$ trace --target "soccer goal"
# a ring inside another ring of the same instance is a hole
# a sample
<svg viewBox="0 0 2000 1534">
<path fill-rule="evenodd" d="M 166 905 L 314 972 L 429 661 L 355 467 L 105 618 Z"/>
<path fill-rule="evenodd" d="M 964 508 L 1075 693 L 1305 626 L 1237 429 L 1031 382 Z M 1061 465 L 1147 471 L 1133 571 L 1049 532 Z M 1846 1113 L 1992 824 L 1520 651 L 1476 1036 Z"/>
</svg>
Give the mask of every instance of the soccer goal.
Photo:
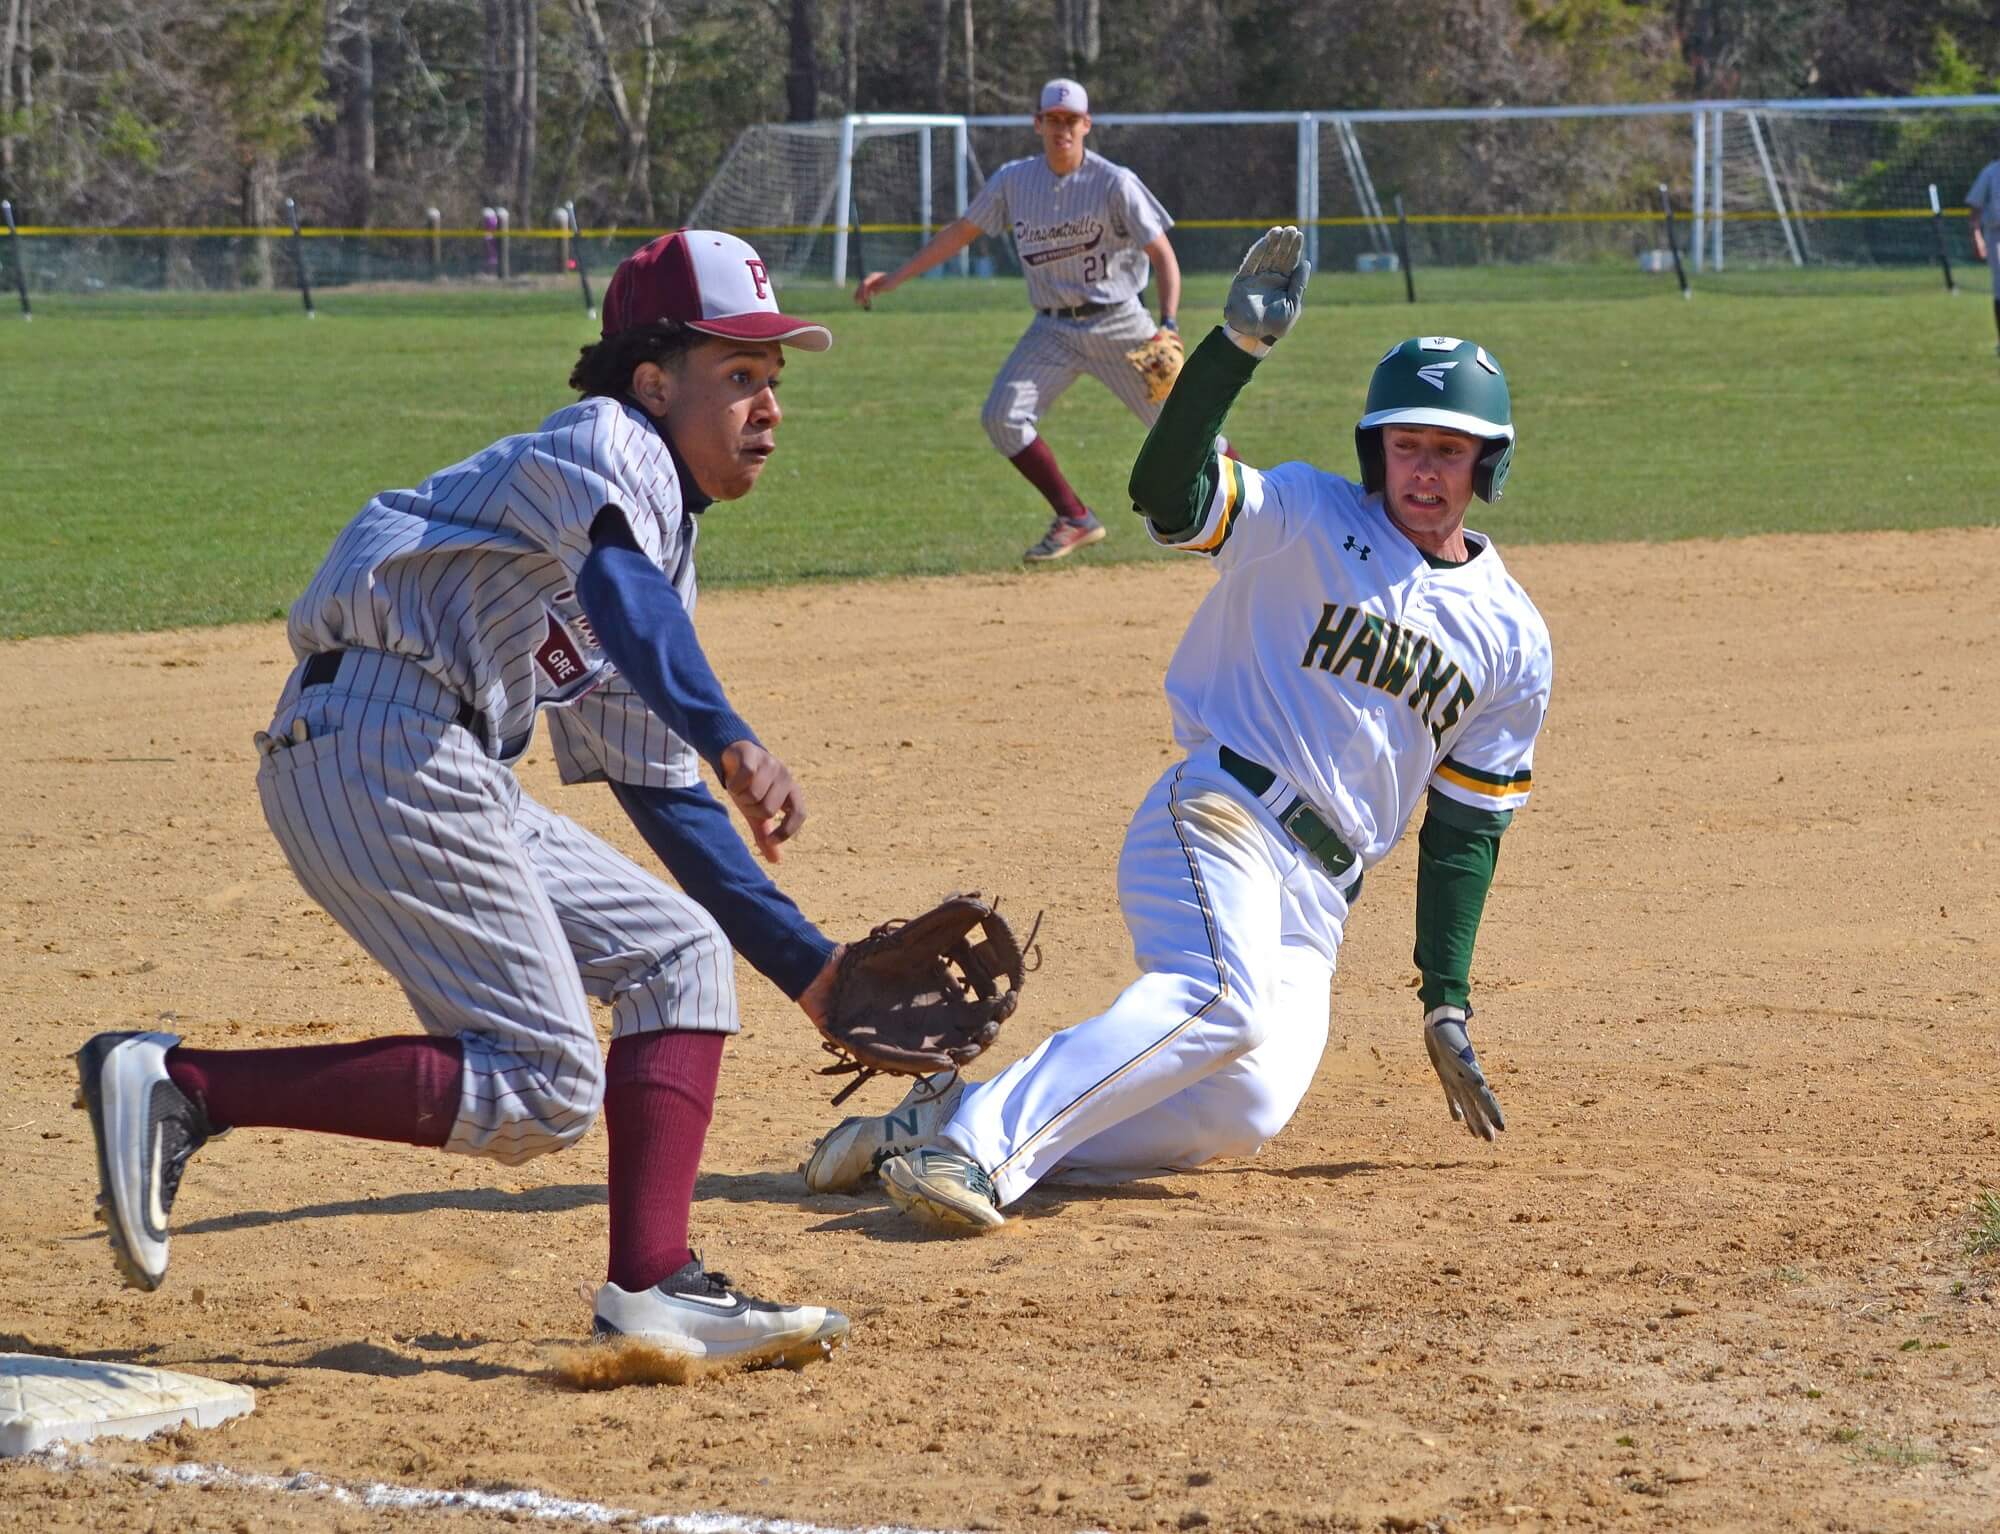
<svg viewBox="0 0 2000 1534">
<path fill-rule="evenodd" d="M 1938 251 L 1929 191 L 1955 211 L 1979 168 L 2000 151 L 2000 95 L 1883 100 L 1714 101 L 1456 109 L 1094 115 L 1090 147 L 1135 170 L 1175 216 L 1175 253 L 1190 270 L 1229 271 L 1254 233 L 1275 222 L 1302 226 L 1314 264 L 1327 271 L 1384 271 L 1408 255 L 1416 268 L 1530 266 L 1661 272 L 1661 191 L 1686 217 L 1694 269 L 1921 265 Z M 968 206 L 989 167 L 1039 151 L 1028 116 L 871 115 L 815 123 L 759 125 L 740 135 L 690 216 L 695 224 L 732 229 L 755 241 L 778 271 L 848 280 L 856 270 L 892 269 Z M 995 239 L 958 256 L 955 271 L 1015 271 L 1010 242 Z"/>
<path fill-rule="evenodd" d="M 1722 271 L 1728 265 L 1907 265 L 1927 263 L 1936 251 L 1930 219 L 1930 190 L 1935 186 L 1941 207 L 1956 212 L 1979 169 L 2000 154 L 2000 98 L 1982 97 L 1749 103 L 1705 106 L 1694 118 L 1695 245 L 1697 266 Z"/>
<path fill-rule="evenodd" d="M 819 275 L 844 284 L 852 269 L 893 269 L 964 210 L 983 182 L 963 116 L 870 113 L 822 122 L 755 125 L 739 135 L 688 217 L 690 226 L 728 229 L 755 243 L 771 267 L 785 276 Z M 967 255 L 960 253 L 956 269 L 967 271 Z"/>
</svg>

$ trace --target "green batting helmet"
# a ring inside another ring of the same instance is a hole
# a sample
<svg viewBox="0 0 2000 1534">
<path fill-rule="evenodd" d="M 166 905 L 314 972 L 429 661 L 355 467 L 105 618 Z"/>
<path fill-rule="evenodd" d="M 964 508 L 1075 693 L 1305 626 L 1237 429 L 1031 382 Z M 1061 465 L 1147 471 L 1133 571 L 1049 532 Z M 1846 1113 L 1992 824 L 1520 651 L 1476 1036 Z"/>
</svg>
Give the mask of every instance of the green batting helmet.
<svg viewBox="0 0 2000 1534">
<path fill-rule="evenodd" d="M 1378 362 L 1370 382 L 1364 414 L 1355 430 L 1364 488 L 1371 493 L 1383 492 L 1386 475 L 1380 428 L 1393 424 L 1434 426 L 1469 434 L 1487 444 L 1476 465 L 1474 487 L 1481 500 L 1499 500 L 1511 462 L 1515 440 L 1507 381 L 1498 363 L 1480 345 L 1453 337 L 1429 336 L 1409 339 L 1392 346 Z"/>
</svg>

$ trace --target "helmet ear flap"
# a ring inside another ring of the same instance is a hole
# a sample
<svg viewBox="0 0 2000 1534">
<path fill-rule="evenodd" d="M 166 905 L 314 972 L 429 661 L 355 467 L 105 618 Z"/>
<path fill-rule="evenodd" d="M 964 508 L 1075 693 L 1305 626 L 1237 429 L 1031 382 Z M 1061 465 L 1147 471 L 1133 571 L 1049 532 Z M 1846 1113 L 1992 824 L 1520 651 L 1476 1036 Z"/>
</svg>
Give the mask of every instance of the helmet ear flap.
<svg viewBox="0 0 2000 1534">
<path fill-rule="evenodd" d="M 1477 461 L 1475 468 L 1474 489 L 1479 498 L 1490 503 L 1501 498 L 1513 455 L 1514 443 L 1505 439 L 1490 440 L 1487 445 L 1488 449 Z"/>
<path fill-rule="evenodd" d="M 1357 427 L 1355 433 L 1356 445 L 1364 491 L 1369 494 L 1381 494 L 1386 484 L 1386 466 L 1380 428 Z"/>
</svg>

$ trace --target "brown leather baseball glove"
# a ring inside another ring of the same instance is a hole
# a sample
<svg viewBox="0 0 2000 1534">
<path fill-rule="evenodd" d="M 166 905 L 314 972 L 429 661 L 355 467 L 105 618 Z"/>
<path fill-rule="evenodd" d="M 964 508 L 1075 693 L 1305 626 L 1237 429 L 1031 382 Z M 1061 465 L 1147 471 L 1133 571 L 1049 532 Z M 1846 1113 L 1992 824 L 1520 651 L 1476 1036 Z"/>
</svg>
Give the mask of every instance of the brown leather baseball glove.
<svg viewBox="0 0 2000 1534">
<path fill-rule="evenodd" d="M 855 1076 L 831 1101 L 837 1106 L 875 1074 L 921 1075 L 963 1067 L 987 1048 L 1016 1008 L 1040 919 L 1023 945 L 993 906 L 970 894 L 952 896 L 914 919 L 886 922 L 846 949 L 836 967 L 824 1019 L 818 1023 L 825 1049 L 840 1059 L 819 1074 Z"/>
<path fill-rule="evenodd" d="M 1164 401 L 1171 392 L 1184 362 L 1184 345 L 1178 331 L 1162 328 L 1144 344 L 1125 353 L 1126 358 L 1146 382 L 1149 400 L 1156 404 Z"/>
</svg>

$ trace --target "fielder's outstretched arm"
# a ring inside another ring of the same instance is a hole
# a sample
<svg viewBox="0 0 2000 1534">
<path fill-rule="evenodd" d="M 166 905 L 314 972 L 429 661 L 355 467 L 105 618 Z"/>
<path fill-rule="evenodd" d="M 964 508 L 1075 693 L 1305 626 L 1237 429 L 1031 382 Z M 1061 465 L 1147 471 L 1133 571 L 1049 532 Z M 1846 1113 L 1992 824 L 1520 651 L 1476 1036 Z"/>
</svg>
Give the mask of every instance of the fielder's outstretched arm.
<svg viewBox="0 0 2000 1534">
<path fill-rule="evenodd" d="M 681 889 L 714 918 L 735 951 L 794 1001 L 799 1001 L 820 975 L 836 946 L 763 871 L 731 824 L 728 809 L 700 783 L 680 788 L 612 782 L 611 792 Z"/>
<path fill-rule="evenodd" d="M 984 232 L 968 219 L 960 218 L 947 225 L 902 266 L 892 273 L 873 272 L 866 275 L 856 290 L 855 301 L 866 306 L 877 296 L 929 271 L 963 250 Z"/>
</svg>

